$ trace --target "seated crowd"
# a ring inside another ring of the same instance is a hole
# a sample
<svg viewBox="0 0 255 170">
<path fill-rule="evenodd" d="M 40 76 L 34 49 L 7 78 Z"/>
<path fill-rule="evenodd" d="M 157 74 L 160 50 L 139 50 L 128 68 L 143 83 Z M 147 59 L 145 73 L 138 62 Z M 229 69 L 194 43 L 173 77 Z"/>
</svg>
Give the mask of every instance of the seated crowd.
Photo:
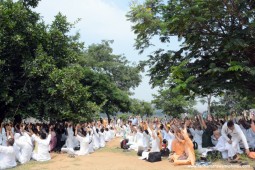
<svg viewBox="0 0 255 170">
<path fill-rule="evenodd" d="M 0 129 L 0 169 L 16 167 L 17 163 L 24 164 L 28 162 L 32 159 L 36 161 L 47 161 L 51 159 L 50 152 L 67 153 L 72 157 L 76 155 L 87 155 L 95 151 L 100 148 L 105 147 L 106 143 L 116 137 L 120 137 L 124 139 L 126 148 L 124 149 L 134 150 L 141 153 L 140 159 L 148 159 L 151 153 L 161 153 L 161 156 L 169 156 L 170 161 L 177 165 L 194 165 L 196 160 L 195 155 L 195 149 L 200 154 L 206 157 L 209 152 L 215 150 L 219 151 L 224 159 L 231 161 L 239 159 L 238 154 L 245 152 L 249 157 L 254 158 L 255 140 L 255 132 L 254 117 L 249 120 L 243 119 L 237 120 L 215 120 L 212 118 L 205 120 L 199 115 L 194 119 L 185 118 L 184 120 L 174 118 L 170 120 L 154 118 L 154 120 L 143 120 L 138 116 L 132 117 L 127 121 L 113 119 L 109 124 L 106 120 L 102 120 L 95 122 L 74 124 L 70 122 L 59 123 L 61 122 L 47 124 L 43 123 L 24 123 L 13 125 L 10 123 L 2 123 Z"/>
</svg>

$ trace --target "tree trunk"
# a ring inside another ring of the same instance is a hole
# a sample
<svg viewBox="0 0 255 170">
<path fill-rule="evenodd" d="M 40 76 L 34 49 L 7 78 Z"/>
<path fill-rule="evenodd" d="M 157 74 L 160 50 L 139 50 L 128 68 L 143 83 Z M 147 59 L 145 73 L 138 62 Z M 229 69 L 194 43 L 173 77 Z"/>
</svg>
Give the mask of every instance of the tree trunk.
<svg viewBox="0 0 255 170">
<path fill-rule="evenodd" d="M 211 115 L 211 111 L 210 113 L 211 109 L 210 111 L 211 105 L 211 95 L 210 93 L 207 97 L 207 101 L 208 107 L 207 105 L 208 116 Z"/>
<path fill-rule="evenodd" d="M 109 125 L 111 121 L 110 116 L 110 115 L 107 111 L 106 114 L 108 119 L 108 123 Z"/>
</svg>

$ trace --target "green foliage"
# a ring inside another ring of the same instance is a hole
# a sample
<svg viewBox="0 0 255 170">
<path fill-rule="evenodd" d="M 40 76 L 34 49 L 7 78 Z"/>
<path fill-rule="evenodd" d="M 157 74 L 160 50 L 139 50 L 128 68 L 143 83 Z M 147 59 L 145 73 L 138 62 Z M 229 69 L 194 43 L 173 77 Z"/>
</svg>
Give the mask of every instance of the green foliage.
<svg viewBox="0 0 255 170">
<path fill-rule="evenodd" d="M 181 93 L 173 91 L 169 89 L 165 89 L 161 88 L 158 92 L 160 94 L 154 96 L 155 99 L 152 102 L 156 104 L 156 108 L 161 109 L 162 109 L 164 113 L 170 115 L 174 117 L 180 117 L 178 116 L 182 113 L 188 112 L 192 114 L 196 111 L 192 108 L 195 104 L 195 102 L 194 100 L 182 95 Z"/>
<path fill-rule="evenodd" d="M 168 51 L 159 49 L 152 54 L 147 62 L 150 68 L 151 83 L 155 86 L 164 86 L 170 82 L 170 89 L 179 91 L 185 95 L 193 95 L 205 96 L 209 94 L 217 95 L 227 90 L 234 91 L 238 90 L 238 92 L 248 96 L 254 96 L 255 88 L 255 42 L 254 38 L 255 34 L 255 6 L 252 0 L 244 1 L 217 0 L 209 1 L 193 1 L 173 0 L 169 1 L 157 0 L 147 0 L 142 4 L 135 3 L 131 5 L 131 9 L 127 16 L 130 21 L 134 23 L 133 30 L 137 36 L 135 45 L 141 52 L 151 45 L 151 39 L 158 36 L 162 43 L 169 43 L 173 35 L 177 36 L 182 44 L 177 51 Z"/>
<path fill-rule="evenodd" d="M 40 0 L 21 0 L 14 2 L 11 0 L 0 1 L 0 88 L 0 122 L 6 117 L 13 117 L 18 114 L 24 117 L 35 117 L 41 119 L 47 119 L 55 120 L 70 119 L 76 121 L 89 121 L 97 118 L 99 113 L 103 111 L 109 115 L 121 111 L 125 112 L 129 110 L 130 104 L 129 93 L 129 89 L 138 86 L 141 80 L 140 71 L 138 67 L 129 63 L 125 57 L 112 54 L 112 50 L 110 46 L 110 42 L 105 41 L 97 45 L 95 44 L 84 50 L 84 43 L 80 42 L 80 34 L 70 35 L 70 31 L 75 25 L 68 22 L 66 17 L 59 13 L 55 16 L 55 20 L 49 25 L 45 24 L 38 13 L 34 12 L 31 8 L 35 8 L 38 4 Z"/>
<path fill-rule="evenodd" d="M 127 121 L 129 119 L 129 115 L 127 114 L 119 114 L 118 117 L 119 118 L 123 121 Z"/>
<path fill-rule="evenodd" d="M 141 101 L 137 99 L 132 99 L 131 102 L 131 107 L 130 109 L 131 113 L 135 114 L 133 115 L 148 116 L 152 116 L 155 111 L 151 104 L 151 103 L 143 101 Z"/>
<path fill-rule="evenodd" d="M 80 59 L 80 63 L 84 66 L 91 67 L 94 71 L 107 75 L 110 80 L 116 84 L 118 88 L 122 90 L 130 93 L 129 90 L 138 86 L 141 81 L 140 69 L 137 65 L 132 64 L 127 60 L 125 56 L 120 55 L 116 55 L 112 53 L 113 49 L 109 45 L 114 42 L 112 41 L 102 41 L 102 43 L 98 44 L 91 44 Z"/>
<path fill-rule="evenodd" d="M 101 105 L 102 110 L 101 111 L 107 114 L 108 118 L 112 115 L 114 115 L 118 112 L 125 112 L 129 111 L 130 107 L 130 101 L 129 97 L 130 93 L 130 89 L 138 86 L 141 81 L 140 69 L 139 67 L 129 63 L 125 57 L 120 55 L 116 55 L 112 53 L 113 49 L 109 46 L 114 41 L 102 41 L 102 44 L 94 44 L 88 47 L 79 58 L 79 62 L 83 67 L 87 67 L 91 68 L 91 69 L 85 78 L 83 83 L 90 86 L 90 92 L 92 93 L 91 100 L 95 102 L 99 105 Z"/>
</svg>

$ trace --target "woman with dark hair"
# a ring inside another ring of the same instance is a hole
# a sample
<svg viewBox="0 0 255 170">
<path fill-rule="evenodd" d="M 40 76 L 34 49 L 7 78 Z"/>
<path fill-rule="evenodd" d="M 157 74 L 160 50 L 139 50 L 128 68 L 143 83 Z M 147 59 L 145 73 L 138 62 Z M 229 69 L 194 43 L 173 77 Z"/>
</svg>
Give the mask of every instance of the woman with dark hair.
<svg viewBox="0 0 255 170">
<path fill-rule="evenodd" d="M 75 152 L 76 155 L 85 155 L 89 154 L 89 135 L 88 135 L 86 130 L 81 130 L 81 126 L 78 124 L 77 123 L 75 130 L 75 135 L 80 144 L 80 150 L 76 151 Z M 81 133 L 78 133 L 79 132 Z"/>
<path fill-rule="evenodd" d="M 47 161 L 51 159 L 51 157 L 49 153 L 49 146 L 51 138 L 51 129 L 49 129 L 49 135 L 47 136 L 48 135 L 44 132 L 39 132 L 39 136 L 37 136 L 30 128 L 30 133 L 32 134 L 32 138 L 36 143 L 37 141 L 37 152 L 33 152 L 32 157 L 34 160 L 39 161 Z"/>
</svg>

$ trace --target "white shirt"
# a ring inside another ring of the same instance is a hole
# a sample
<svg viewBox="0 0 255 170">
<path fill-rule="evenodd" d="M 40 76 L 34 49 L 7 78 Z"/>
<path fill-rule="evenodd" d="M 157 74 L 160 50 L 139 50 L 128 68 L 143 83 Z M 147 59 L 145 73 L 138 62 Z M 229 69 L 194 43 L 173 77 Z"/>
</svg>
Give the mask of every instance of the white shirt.
<svg viewBox="0 0 255 170">
<path fill-rule="evenodd" d="M 33 146 L 32 146 L 30 137 L 28 137 L 24 135 L 25 136 L 21 136 L 15 139 L 15 144 L 21 149 L 17 152 L 16 153 L 16 157 L 18 161 L 22 164 L 26 163 L 26 162 L 30 161 L 32 154 L 33 150 Z"/>
<path fill-rule="evenodd" d="M 13 146 L 0 146 L 0 169 L 5 169 L 15 167 L 17 165 L 15 156 L 15 152 Z"/>
<path fill-rule="evenodd" d="M 72 148 L 72 150 L 75 146 L 74 134 L 73 127 L 68 127 L 67 130 L 67 134 L 68 132 L 67 136 L 66 143 L 67 148 Z"/>
<path fill-rule="evenodd" d="M 79 135 L 77 135 L 77 138 L 80 143 L 80 150 L 76 152 L 74 152 L 78 155 L 85 155 L 89 154 L 89 135 L 86 135 L 86 137 L 83 137 Z"/>
<path fill-rule="evenodd" d="M 107 131 L 105 131 L 105 140 L 106 142 L 110 141 L 111 137 L 111 134 L 109 130 Z"/>
<path fill-rule="evenodd" d="M 47 161 L 51 159 L 51 157 L 49 151 L 49 145 L 51 137 L 51 135 L 50 133 L 46 139 L 43 139 L 45 140 L 39 138 L 39 137 L 34 134 L 33 133 L 32 138 L 35 139 L 33 140 L 37 142 L 38 146 L 38 151 L 37 153 L 33 153 L 32 158 L 36 160 L 37 161 Z"/>
<path fill-rule="evenodd" d="M 227 136 L 229 133 L 232 137 L 231 141 L 232 140 L 242 140 L 242 141 L 244 145 L 245 149 L 249 149 L 249 144 L 248 146 L 247 140 L 244 134 L 239 125 L 235 124 L 234 125 L 234 129 L 233 131 L 228 128 L 227 126 L 227 122 L 223 125 L 221 133 L 223 137 L 224 137 L 226 141 L 229 141 L 230 140 Z"/>
<path fill-rule="evenodd" d="M 97 128 L 93 127 L 93 141 L 94 149 L 98 149 L 100 146 L 100 140 L 99 135 L 96 131 L 96 129 Z"/>
<path fill-rule="evenodd" d="M 144 131 L 143 134 L 143 146 L 148 149 L 150 145 L 150 135 L 145 133 Z"/>
<path fill-rule="evenodd" d="M 2 128 L 2 133 L 1 134 L 2 140 L 1 144 L 2 146 L 6 146 L 7 144 L 6 145 L 7 137 L 6 133 L 5 128 Z"/>
<path fill-rule="evenodd" d="M 190 131 L 193 137 L 193 139 L 198 145 L 202 145 L 202 138 L 203 130 L 193 129 L 194 128 L 189 128 Z"/>
<path fill-rule="evenodd" d="M 99 140 L 100 138 L 99 142 L 100 140 L 99 146 L 101 147 L 105 147 L 105 137 L 104 133 L 100 132 L 99 133 Z"/>
</svg>

